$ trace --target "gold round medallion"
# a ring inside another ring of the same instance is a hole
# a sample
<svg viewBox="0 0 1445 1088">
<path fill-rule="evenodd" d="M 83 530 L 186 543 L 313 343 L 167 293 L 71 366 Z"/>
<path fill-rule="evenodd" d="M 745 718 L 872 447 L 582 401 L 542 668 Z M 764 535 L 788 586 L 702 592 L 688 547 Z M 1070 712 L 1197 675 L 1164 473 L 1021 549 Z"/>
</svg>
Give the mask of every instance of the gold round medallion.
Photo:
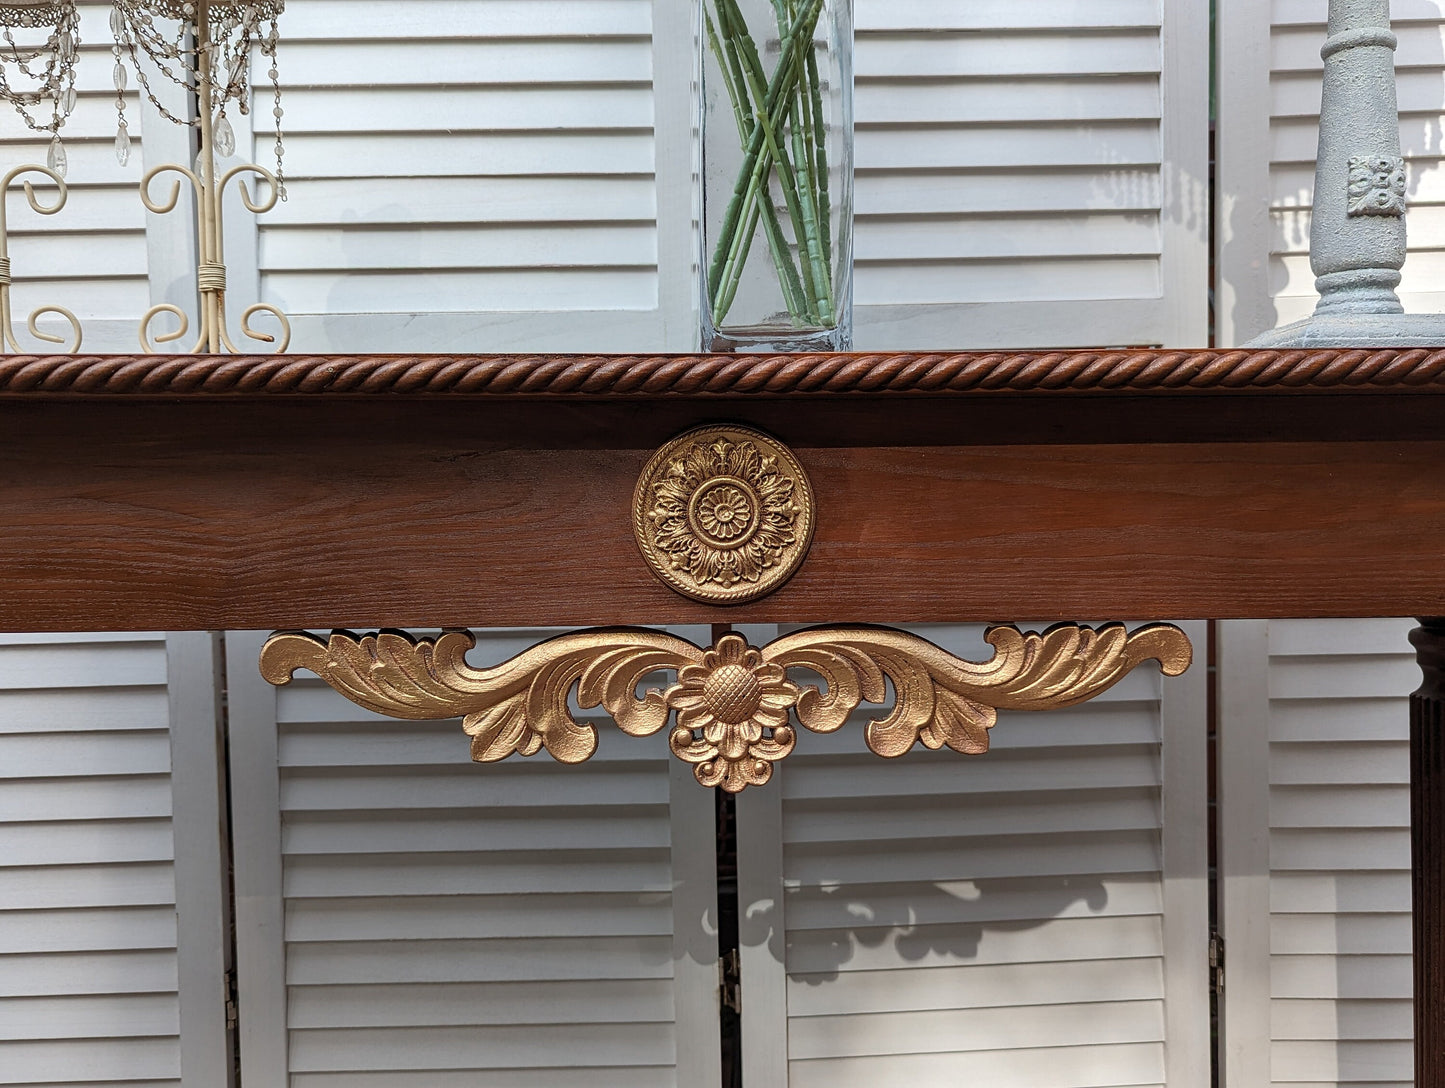
<svg viewBox="0 0 1445 1088">
<path fill-rule="evenodd" d="M 788 448 L 767 435 L 747 427 L 722 425 L 697 428 L 672 440 L 654 454 L 640 476 L 634 495 L 634 532 L 645 561 L 661 580 L 682 595 L 710 603 L 730 604 L 751 601 L 775 591 L 798 570 L 811 544 L 815 517 L 813 494 L 804 469 Z"/>
</svg>

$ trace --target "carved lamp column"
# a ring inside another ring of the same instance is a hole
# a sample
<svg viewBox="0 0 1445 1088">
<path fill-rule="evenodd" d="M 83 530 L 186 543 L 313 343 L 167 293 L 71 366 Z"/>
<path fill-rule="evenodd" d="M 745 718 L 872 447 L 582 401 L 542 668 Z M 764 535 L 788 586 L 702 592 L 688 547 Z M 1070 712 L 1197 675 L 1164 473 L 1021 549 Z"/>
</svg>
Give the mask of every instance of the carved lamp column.
<svg viewBox="0 0 1445 1088">
<path fill-rule="evenodd" d="M 1319 136 L 1312 209 L 1311 263 L 1320 297 L 1312 317 L 1255 337 L 1251 347 L 1421 346 L 1445 343 L 1445 315 L 1405 315 L 1396 290 L 1406 258 L 1406 173 L 1401 153 L 1394 61 L 1397 38 L 1390 28 L 1389 0 L 1330 0 L 1326 39 L 1320 50 L 1324 61 Z"/>
<path fill-rule="evenodd" d="M 1311 263 L 1320 295 L 1316 315 L 1404 313 L 1395 291 L 1406 256 L 1405 179 L 1400 143 L 1393 56 L 1398 40 L 1390 28 L 1389 0 L 1335 0 L 1330 5 L 1326 40 L 1321 49 L 1324 69 L 1311 241 Z"/>
</svg>

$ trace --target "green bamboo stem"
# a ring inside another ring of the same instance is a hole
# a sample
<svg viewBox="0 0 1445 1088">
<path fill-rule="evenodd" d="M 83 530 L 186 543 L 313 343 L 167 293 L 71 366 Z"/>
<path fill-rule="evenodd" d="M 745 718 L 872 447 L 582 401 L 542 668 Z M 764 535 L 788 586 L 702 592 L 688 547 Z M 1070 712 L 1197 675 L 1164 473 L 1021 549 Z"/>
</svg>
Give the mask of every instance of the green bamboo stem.
<svg viewBox="0 0 1445 1088">
<path fill-rule="evenodd" d="M 821 92 L 821 84 L 815 52 L 810 48 L 806 54 L 806 64 L 814 124 L 813 128 L 815 155 L 813 164 L 814 176 L 819 196 L 820 231 L 823 242 L 825 260 L 829 268 L 833 267 L 832 233 L 830 197 L 830 179 L 828 163 L 826 131 L 822 120 L 824 116 Z"/>
<path fill-rule="evenodd" d="M 805 250 L 808 227 L 808 220 L 800 195 L 799 181 L 785 146 L 780 144 L 778 138 L 783 126 L 773 120 L 772 112 L 760 107 L 757 111 L 758 127 L 762 129 L 768 152 L 778 173 L 781 191 L 801 249 Z M 809 309 L 816 314 L 823 299 L 823 290 L 816 281 L 816 267 L 811 260 L 799 260 L 806 296 L 812 304 Z M 745 66 L 744 75 L 749 81 L 755 101 L 760 100 L 764 92 L 757 80 L 757 73 Z"/>
<path fill-rule="evenodd" d="M 743 214 L 745 220 L 755 224 L 757 220 L 748 213 L 761 205 L 769 211 L 764 227 L 770 231 L 770 244 L 790 255 L 785 267 L 793 278 L 797 275 L 791 260 L 791 249 L 772 210 L 766 178 L 767 159 L 760 157 L 756 176 L 749 186 Z M 736 232 L 730 242 L 723 274 L 714 305 L 714 322 L 719 322 L 731 303 L 739 285 L 751 239 L 751 230 L 741 233 Z M 810 302 L 808 286 L 791 277 L 787 290 L 794 290 L 801 301 L 798 315 L 805 320 L 816 320 L 816 315 Z M 723 240 L 719 238 L 719 256 Z"/>
<path fill-rule="evenodd" d="M 810 98 L 806 88 L 806 65 L 801 53 L 797 59 L 799 78 L 794 105 L 794 123 L 792 127 L 793 157 L 798 169 L 798 189 L 806 236 L 799 242 L 805 244 L 807 258 L 812 270 L 812 277 L 817 289 L 817 309 L 821 323 L 828 326 L 834 323 L 831 274 L 819 233 L 820 227 L 816 178 L 809 163 L 810 153 L 816 148 L 812 138 L 814 119 L 809 112 Z M 813 42 L 809 37 L 809 53 Z"/>
<path fill-rule="evenodd" d="M 761 157 L 765 145 L 764 124 L 754 123 L 719 235 L 719 243 L 708 268 L 709 295 L 715 299 L 732 237 L 739 227 L 748 193 L 755 190 L 759 182 L 759 167 L 767 167 L 768 163 Z M 792 59 L 796 52 L 797 32 L 805 23 L 811 27 L 822 7 L 824 0 L 807 0 L 807 4 L 799 13 L 784 44 L 782 58 L 761 102 L 770 118 L 784 96 L 789 93 L 793 70 Z"/>
<path fill-rule="evenodd" d="M 779 144 L 785 118 L 774 119 L 764 89 L 765 71 L 737 0 L 713 0 L 724 28 L 722 32 L 741 56 L 741 76 L 751 93 L 755 118 L 764 135 L 765 145 L 760 159 L 765 167 L 769 158 L 777 166 L 781 187 L 795 235 L 801 242 L 805 228 L 792 171 L 785 145 Z M 816 300 L 819 294 L 812 267 L 804 260 L 800 260 L 806 308 L 803 317 L 809 321 L 817 321 Z M 751 242 L 749 237 L 742 247 L 730 247 L 729 266 L 722 277 L 725 283 L 731 270 L 740 280 Z M 756 178 L 761 191 L 749 190 L 747 200 L 771 205 L 766 169 Z M 796 56 L 795 40 L 784 41 L 784 56 L 792 46 L 792 54 Z M 793 97 L 790 91 L 787 96 L 789 104 Z"/>
<path fill-rule="evenodd" d="M 770 200 L 757 200 L 755 192 L 744 212 L 744 225 L 730 247 L 727 269 L 712 301 L 716 321 L 725 315 L 735 295 L 759 219 L 763 221 L 765 235 L 789 312 L 795 318 L 805 317 L 807 310 L 800 278 L 788 245 Z M 745 151 L 752 127 L 757 123 L 743 76 L 742 65 L 734 49 L 721 43 L 711 16 L 704 12 L 709 46 L 718 62 L 733 110 L 741 145 Z M 736 269 L 736 274 L 730 278 L 727 272 Z"/>
</svg>

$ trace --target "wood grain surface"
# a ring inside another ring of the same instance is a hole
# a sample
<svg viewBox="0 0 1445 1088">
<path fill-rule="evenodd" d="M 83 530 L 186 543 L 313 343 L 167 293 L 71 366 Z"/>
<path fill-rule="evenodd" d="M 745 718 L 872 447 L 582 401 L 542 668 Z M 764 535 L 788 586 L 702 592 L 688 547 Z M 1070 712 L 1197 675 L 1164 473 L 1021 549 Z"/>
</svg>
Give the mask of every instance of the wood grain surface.
<svg viewBox="0 0 1445 1088">
<path fill-rule="evenodd" d="M 1445 446 L 1438 395 L 1152 401 L 1144 413 L 1123 397 L 1049 409 L 1049 403 L 901 400 L 538 404 L 392 398 L 11 400 L 0 406 L 0 625 L 5 630 L 188 629 L 311 627 L 588 625 L 619 623 L 918 621 L 1445 614 Z M 723 419 L 762 427 L 792 445 L 812 478 L 820 512 L 814 548 L 799 574 L 774 596 L 736 608 L 702 606 L 675 595 L 648 573 L 631 538 L 630 502 L 637 475 L 656 445 L 688 426 Z"/>
</svg>

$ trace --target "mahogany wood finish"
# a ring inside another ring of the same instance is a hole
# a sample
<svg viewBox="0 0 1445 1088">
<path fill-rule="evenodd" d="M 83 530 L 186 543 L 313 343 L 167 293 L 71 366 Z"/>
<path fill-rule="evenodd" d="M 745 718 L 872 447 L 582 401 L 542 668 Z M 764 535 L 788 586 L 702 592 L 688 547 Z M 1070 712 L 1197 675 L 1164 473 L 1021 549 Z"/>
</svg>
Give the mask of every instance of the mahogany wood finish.
<svg viewBox="0 0 1445 1088">
<path fill-rule="evenodd" d="M 1106 349 L 1068 352 L 868 353 L 756 355 L 448 355 L 86 356 L 16 356 L 0 359 L 0 392 L 337 394 L 432 393 L 657 397 L 664 395 L 710 396 L 812 393 L 1131 390 L 1210 389 L 1349 389 L 1437 387 L 1445 383 L 1445 350 L 1174 350 Z"/>
<path fill-rule="evenodd" d="M 541 625 L 779 622 L 1445 615 L 1445 352 L 1381 351 L 1100 352 L 748 357 L 306 357 L 276 358 L 0 357 L 0 630 Z M 656 447 L 684 430 L 709 421 L 754 425 L 789 444 L 811 476 L 820 512 L 813 549 L 801 571 L 775 595 L 738 608 L 707 606 L 675 596 L 648 573 L 631 538 L 630 501 L 637 474 Z M 1415 636 L 1427 681 L 1412 703 L 1418 1084 L 1445 1087 L 1445 620 L 1428 620 Z"/>
<path fill-rule="evenodd" d="M 0 629 L 86 630 L 131 626 L 220 629 L 300 626 L 465 625 L 956 620 L 1445 614 L 1444 435 L 1438 429 L 1445 398 L 1422 390 L 1411 394 L 968 395 L 880 395 L 638 400 L 438 396 L 50 396 L 31 392 L 0 400 Z M 636 477 L 656 447 L 688 427 L 718 420 L 755 425 L 788 443 L 813 479 L 819 514 L 814 546 L 800 572 L 775 595 L 741 607 L 708 606 L 680 598 L 651 575 L 633 543 L 630 508 Z"/>
</svg>

